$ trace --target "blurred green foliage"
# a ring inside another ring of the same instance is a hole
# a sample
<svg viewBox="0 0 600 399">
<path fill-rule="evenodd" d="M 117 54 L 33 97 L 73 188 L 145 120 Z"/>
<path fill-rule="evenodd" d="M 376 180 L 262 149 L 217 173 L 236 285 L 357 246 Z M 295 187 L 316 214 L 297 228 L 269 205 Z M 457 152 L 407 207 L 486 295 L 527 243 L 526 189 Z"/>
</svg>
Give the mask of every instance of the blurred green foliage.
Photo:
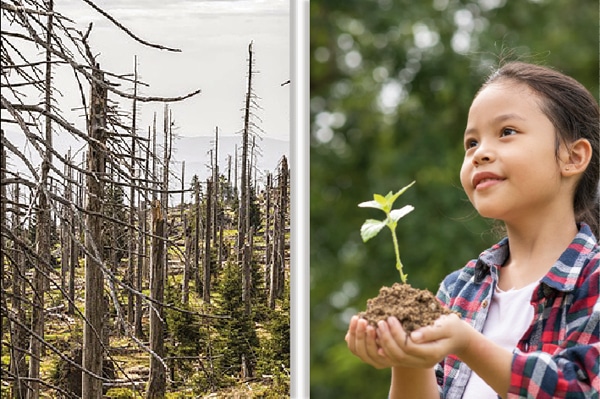
<svg viewBox="0 0 600 399">
<path fill-rule="evenodd" d="M 398 229 L 398 238 L 406 271 L 413 286 L 436 291 L 444 276 L 463 265 L 498 239 L 492 222 L 481 219 L 472 208 L 461 188 L 458 175 L 463 156 L 462 139 L 467 113 L 473 96 L 487 75 L 502 59 L 516 59 L 549 65 L 579 80 L 598 96 L 598 1 L 537 0 L 530 1 L 483 0 L 475 1 L 437 0 L 420 2 L 405 0 L 312 0 L 310 4 L 310 105 L 311 127 L 310 176 L 310 313 L 310 384 L 311 398 L 386 398 L 389 385 L 389 370 L 377 370 L 362 363 L 347 350 L 344 338 L 350 316 L 365 308 L 366 299 L 376 295 L 380 287 L 399 280 L 394 266 L 394 252 L 387 237 L 377 237 L 366 245 L 361 242 L 359 230 L 365 218 L 377 216 L 376 210 L 358 208 L 356 204 L 372 199 L 372 193 L 394 191 L 414 180 L 417 184 L 400 199 L 398 206 L 413 204 L 416 210 L 403 219 Z"/>
</svg>

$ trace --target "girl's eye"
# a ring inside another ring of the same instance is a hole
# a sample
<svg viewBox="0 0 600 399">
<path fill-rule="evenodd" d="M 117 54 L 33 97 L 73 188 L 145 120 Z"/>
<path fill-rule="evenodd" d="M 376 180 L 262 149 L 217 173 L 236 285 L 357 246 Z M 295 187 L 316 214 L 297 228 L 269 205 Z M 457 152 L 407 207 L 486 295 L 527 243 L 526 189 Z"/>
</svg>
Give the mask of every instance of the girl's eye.
<svg viewBox="0 0 600 399">
<path fill-rule="evenodd" d="M 473 139 L 469 139 L 465 141 L 465 149 L 467 150 L 476 147 L 478 144 L 479 143 L 475 140 Z"/>
<path fill-rule="evenodd" d="M 503 128 L 501 134 L 502 137 L 509 136 L 516 134 L 517 132 L 515 129 L 511 128 Z"/>
</svg>

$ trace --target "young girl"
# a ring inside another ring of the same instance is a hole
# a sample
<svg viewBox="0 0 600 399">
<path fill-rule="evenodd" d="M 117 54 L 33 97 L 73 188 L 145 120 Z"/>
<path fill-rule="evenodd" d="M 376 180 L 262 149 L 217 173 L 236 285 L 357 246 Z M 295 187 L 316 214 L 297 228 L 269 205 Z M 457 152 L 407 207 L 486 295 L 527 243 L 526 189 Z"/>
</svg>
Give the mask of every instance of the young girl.
<svg viewBox="0 0 600 399">
<path fill-rule="evenodd" d="M 503 398 L 598 398 L 600 387 L 599 365 L 600 351 L 600 251 L 597 241 L 599 226 L 599 109 L 595 98 L 578 82 L 549 68 L 513 61 L 503 66 L 491 76 L 476 95 L 470 109 L 464 137 L 465 157 L 460 173 L 461 182 L 472 204 L 483 217 L 501 220 L 505 226 L 507 237 L 459 270 L 446 277 L 436 295 L 440 301 L 459 314 L 441 317 L 434 324 L 415 331 L 408 337 L 395 317 L 381 322 L 376 329 L 357 317 L 352 318 L 346 338 L 349 349 L 362 360 L 378 368 L 392 367 L 390 398 L 462 398 L 466 399 Z"/>
</svg>

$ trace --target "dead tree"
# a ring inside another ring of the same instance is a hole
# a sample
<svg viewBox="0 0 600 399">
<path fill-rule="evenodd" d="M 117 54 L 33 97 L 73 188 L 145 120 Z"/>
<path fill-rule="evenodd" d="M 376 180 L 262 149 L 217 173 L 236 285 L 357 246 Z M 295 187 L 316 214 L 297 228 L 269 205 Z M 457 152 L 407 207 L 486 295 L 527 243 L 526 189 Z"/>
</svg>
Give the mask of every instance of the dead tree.
<svg viewBox="0 0 600 399">
<path fill-rule="evenodd" d="M 75 315 L 75 280 L 76 270 L 79 266 L 79 246 L 78 231 L 82 230 L 77 224 L 72 206 L 67 211 L 70 231 L 69 238 L 69 251 L 68 258 L 69 256 L 68 268 L 69 278 L 68 293 L 68 315 Z M 68 174 L 69 181 L 67 184 L 67 198 L 70 203 L 79 203 L 81 200 L 77 196 L 73 187 L 72 179 L 74 178 L 73 173 L 73 169 L 71 165 L 69 165 Z"/>
<path fill-rule="evenodd" d="M 163 173 L 161 185 L 161 201 L 164 219 L 168 221 L 169 197 L 169 170 L 172 153 L 172 118 L 167 104 L 164 105 L 163 124 L 163 148 L 162 171 Z M 167 248 L 168 242 L 167 237 L 169 229 L 165 228 L 163 244 L 166 247 L 163 249 L 165 269 L 164 275 L 168 276 L 168 252 Z"/>
<path fill-rule="evenodd" d="M 193 265 L 195 273 L 195 288 L 198 295 L 201 295 L 201 279 L 200 275 L 199 254 L 199 243 L 201 231 L 201 220 L 200 197 L 200 185 L 197 176 L 194 176 L 193 180 L 194 200 L 194 213 L 195 217 L 193 242 L 194 260 Z"/>
<path fill-rule="evenodd" d="M 134 83 L 133 90 L 134 98 L 132 102 L 132 124 L 131 129 L 130 170 L 132 181 L 129 193 L 129 215 L 128 238 L 128 257 L 127 282 L 130 287 L 136 287 L 134 283 L 136 244 L 136 237 L 137 233 L 135 228 L 136 208 L 136 201 L 135 197 L 136 191 L 136 185 L 132 183 L 136 180 L 136 168 L 137 164 L 136 160 L 137 142 L 137 89 L 138 85 L 137 62 L 137 55 L 134 58 Z M 134 305 L 135 297 L 132 289 L 127 292 L 128 300 L 127 314 L 129 323 L 135 324 L 135 312 Z"/>
<path fill-rule="evenodd" d="M 88 153 L 88 171 L 86 186 L 88 194 L 86 210 L 87 214 L 85 240 L 86 251 L 85 262 L 85 315 L 86 321 L 84 326 L 83 341 L 83 367 L 97 376 L 102 375 L 103 356 L 102 339 L 103 323 L 105 311 L 104 306 L 104 283 L 102 267 L 103 254 L 99 246 L 102 241 L 102 220 L 104 187 L 103 178 L 106 172 L 106 157 L 105 153 L 106 139 L 106 106 L 107 96 L 106 89 L 100 83 L 104 79 L 102 71 L 96 70 L 94 74 L 95 80 L 92 85 L 89 130 L 90 136 L 93 140 L 90 145 Z M 82 390 L 91 399 L 102 398 L 102 381 L 91 374 L 82 373 Z"/>
<path fill-rule="evenodd" d="M 289 211 L 289 171 L 286 157 L 284 156 L 280 162 L 278 177 L 278 186 L 276 192 L 277 193 L 273 211 L 273 241 L 272 256 L 270 264 L 269 289 L 268 301 L 271 308 L 275 308 L 275 300 L 281 297 L 284 287 L 285 280 L 286 242 L 287 223 Z"/>
<path fill-rule="evenodd" d="M 47 150 L 42 162 L 38 208 L 38 221 L 36 233 L 36 251 L 39 257 L 39 264 L 34 270 L 33 280 L 34 288 L 34 296 L 32 310 L 32 331 L 38 336 L 44 338 L 44 299 L 48 284 L 46 276 L 50 262 L 50 216 L 48 202 L 47 184 L 52 158 L 51 152 Z M 31 389 L 28 393 L 29 399 L 37 399 L 39 395 L 40 358 L 42 353 L 42 341 L 32 335 L 30 346 L 31 356 L 29 366 L 29 377 L 31 381 Z M 49 13 L 46 26 L 46 47 L 45 92 L 44 110 L 49 113 L 51 109 L 50 103 L 52 94 L 51 85 L 52 68 L 49 46 L 51 41 L 53 25 L 53 1 L 49 0 L 48 5 Z M 45 131 L 47 146 L 52 146 L 52 122 L 48 114 L 45 119 Z"/>
<path fill-rule="evenodd" d="M 148 384 L 146 399 L 161 399 L 165 397 L 166 383 L 166 370 L 163 363 L 164 351 L 163 323 L 164 317 L 162 304 L 164 299 L 164 272 L 165 268 L 164 261 L 164 219 L 161 210 L 161 205 L 159 201 L 155 200 L 152 204 L 152 233 L 151 258 L 152 260 L 150 282 L 150 295 L 152 300 L 150 315 L 150 348 L 152 352 L 150 359 L 150 378 Z"/>
<path fill-rule="evenodd" d="M 7 264 L 8 257 L 6 253 L 6 240 L 3 234 L 0 237 L 0 290 L 5 293 L 5 267 Z M 6 178 L 6 152 L 4 148 L 4 130 L 0 128 L 0 182 L 4 182 Z M 7 220 L 7 211 L 6 206 L 8 197 L 7 196 L 7 189 L 5 184 L 0 184 L 0 217 L 3 221 Z M 0 322 L 1 334 L 0 339 L 4 340 L 5 330 L 5 318 L 3 312 L 0 315 Z M 6 304 L 6 298 L 2 298 L 3 303 L 3 307 L 8 308 Z"/>
<path fill-rule="evenodd" d="M 146 202 L 142 200 L 140 195 L 138 206 L 138 228 L 139 230 L 137 248 L 138 246 L 138 252 L 136 271 L 135 284 L 136 290 L 141 292 L 143 287 L 143 273 L 146 256 L 146 206 Z M 143 298 L 139 294 L 135 296 L 135 305 L 134 336 L 140 339 L 145 339 L 142 322 L 143 314 L 143 310 L 142 306 L 143 302 Z"/>
<path fill-rule="evenodd" d="M 278 203 L 276 219 L 278 222 L 276 232 L 277 250 L 274 254 L 275 260 L 275 269 L 277 273 L 276 282 L 274 292 L 274 296 L 278 298 L 282 295 L 284 287 L 286 251 L 287 218 L 289 206 L 289 172 L 287 158 L 283 155 L 280 165 L 278 183 Z"/>
<path fill-rule="evenodd" d="M 239 203 L 238 238 L 238 261 L 243 275 L 242 280 L 242 301 L 247 304 L 246 308 L 249 308 L 250 298 L 250 288 L 248 284 L 250 280 L 250 276 L 246 275 L 251 271 L 248 265 L 252 262 L 249 258 L 249 250 L 246 246 L 250 223 L 249 201 L 250 197 L 249 188 L 249 179 L 250 173 L 248 169 L 248 157 L 250 129 L 250 110 L 252 94 L 253 61 L 252 42 L 248 45 L 248 80 L 244 112 L 244 126 L 242 134 L 241 182 L 241 195 Z"/>
<path fill-rule="evenodd" d="M 11 259 L 12 271 L 12 304 L 11 308 L 14 315 L 19 322 L 11 321 L 10 328 L 11 339 L 10 360 L 10 374 L 13 378 L 12 385 L 12 398 L 18 399 L 26 397 L 27 387 L 26 379 L 28 370 L 26 361 L 27 333 L 23 327 L 26 323 L 26 315 L 23 300 L 26 291 L 25 282 L 25 274 L 26 266 L 23 251 L 18 243 L 14 241 Z M 20 193 L 19 183 L 14 186 L 13 205 L 14 209 L 12 223 L 15 236 L 19 239 L 23 239 L 20 217 L 21 212 L 18 208 Z"/>
<path fill-rule="evenodd" d="M 217 240 L 218 223 L 217 221 L 219 213 L 219 195 L 220 191 L 219 186 L 219 165 L 218 161 L 219 147 L 219 132 L 218 127 L 215 127 L 215 145 L 213 161 L 212 176 L 212 198 L 213 196 L 212 205 L 213 209 L 212 210 L 212 226 L 213 228 L 211 236 L 213 241 Z"/>
<path fill-rule="evenodd" d="M 211 273 L 211 233 L 212 229 L 211 226 L 212 218 L 211 214 L 212 210 L 212 204 L 211 204 L 213 197 L 212 195 L 213 185 L 211 181 L 207 179 L 206 208 L 206 218 L 205 241 L 204 253 L 203 272 L 203 294 L 202 296 L 203 300 L 206 304 L 210 304 L 210 295 Z"/>
<path fill-rule="evenodd" d="M 166 102 L 179 101 L 197 94 L 199 90 L 178 98 L 144 97 L 119 91 L 120 81 L 130 81 L 129 76 L 99 70 L 87 41 L 91 33 L 91 25 L 85 33 L 74 27 L 74 22 L 55 10 L 51 0 L 30 0 L 25 4 L 3 3 L 1 9 L 3 21 L 2 46 L 2 125 L 15 126 L 26 142 L 23 147 L 2 136 L 2 146 L 10 159 L 24 165 L 25 173 L 20 175 L 13 170 L 1 168 L 9 174 L 2 177 L 2 187 L 8 190 L 23 187 L 30 192 L 16 198 L 14 206 L 6 208 L 6 195 L 2 195 L 1 220 L 17 220 L 25 232 L 21 235 L 18 228 L 2 222 L 1 230 L 2 244 L 2 267 L 9 264 L 13 279 L 6 294 L 2 296 L 2 316 L 10 319 L 10 333 L 19 335 L 18 325 L 28 332 L 31 342 L 28 346 L 13 340 L 1 340 L 11 357 L 10 364 L 3 362 L 2 375 L 11 375 L 15 396 L 26 386 L 29 398 L 36 398 L 42 386 L 52 396 L 56 394 L 40 374 L 40 361 L 46 361 L 44 350 L 50 350 L 60 356 L 61 352 L 44 339 L 43 308 L 48 287 L 61 293 L 63 299 L 68 299 L 70 314 L 85 322 L 84 342 L 101 341 L 102 328 L 92 328 L 97 322 L 93 314 L 87 314 L 93 305 L 95 313 L 103 314 L 104 300 L 89 300 L 95 285 L 101 287 L 98 298 L 102 297 L 104 282 L 112 297 L 117 317 L 123 325 L 123 313 L 119 313 L 119 298 L 130 296 L 131 281 L 123 282 L 120 276 L 103 267 L 103 243 L 98 237 L 98 227 L 102 222 L 118 224 L 121 231 L 125 228 L 135 231 L 135 221 L 130 224 L 127 217 L 112 221 L 101 207 L 102 191 L 94 189 L 110 183 L 120 189 L 135 187 L 130 208 L 134 205 L 138 182 L 133 171 L 144 167 L 139 159 L 134 161 L 135 149 L 128 148 L 130 136 L 135 141 L 127 126 L 119 120 L 118 105 L 109 104 L 105 113 L 105 123 L 94 128 L 92 119 L 97 119 L 99 115 L 89 115 L 86 89 L 88 82 L 95 90 L 115 94 L 120 98 L 148 102 Z M 85 114 L 85 128 L 79 128 L 79 120 L 67 120 L 61 111 L 63 104 L 53 88 L 52 73 L 55 67 L 68 69 L 80 89 L 81 109 Z M 78 141 L 89 147 L 88 168 L 57 152 L 52 143 L 53 131 Z M 95 272 L 94 284 L 86 284 L 86 314 L 82 316 L 75 305 L 74 271 L 79 262 L 79 253 L 83 254 L 87 271 Z M 83 362 L 83 374 L 91 388 L 85 387 L 86 397 L 98 397 L 102 376 L 101 367 L 89 365 L 102 359 L 102 350 L 93 350 L 88 346 L 85 351 L 97 353 Z M 65 280 L 64 272 L 56 273 L 51 266 L 50 254 L 55 244 L 53 225 L 62 227 L 62 259 L 69 264 L 69 294 L 58 282 L 57 276 Z M 145 45 L 161 49 L 177 50 L 151 44 L 136 37 L 107 13 L 92 3 L 86 2 L 96 11 L 135 40 Z M 145 234 L 138 234 L 138 250 L 131 248 L 127 252 L 139 252 L 138 266 L 144 255 Z M 115 174 L 115 181 L 109 182 L 106 174 L 98 168 L 99 162 L 110 165 Z M 23 378 L 22 353 L 28 353 L 30 358 L 28 374 Z M 84 186 L 90 188 L 86 205 L 82 201 Z M 5 261 L 5 248 L 11 248 L 11 261 Z M 141 306 L 135 317 L 141 330 Z M 31 322 L 23 323 L 23 314 L 32 315 Z M 105 78 L 120 80 L 116 82 L 104 81 L 101 76 L 103 72 Z M 14 213 L 12 219 L 5 213 L 7 209 Z M 108 136 L 104 143 L 97 135 Z M 30 284 L 24 289 L 25 276 Z M 116 292 L 116 287 L 127 292 Z M 138 225 L 144 225 L 141 216 Z M 33 269 L 33 277 L 27 275 Z"/>
<path fill-rule="evenodd" d="M 267 293 L 268 305 L 273 310 L 275 306 L 275 298 L 273 290 L 272 278 L 273 262 L 273 249 L 271 245 L 271 238 L 273 234 L 272 223 L 273 218 L 272 213 L 271 199 L 272 193 L 272 173 L 267 173 L 267 181 L 265 189 L 265 226 L 264 230 L 265 248 L 265 288 Z"/>
<path fill-rule="evenodd" d="M 11 389 L 11 398 L 22 398 L 26 397 L 27 387 L 26 380 L 27 376 L 26 351 L 26 331 L 22 326 L 26 324 L 26 314 L 22 302 L 25 292 L 25 268 L 23 252 L 16 240 L 13 240 L 12 248 L 8 247 L 6 238 L 4 234 L 0 237 L 0 259 L 2 271 L 1 277 L 2 301 L 3 309 L 8 309 L 6 290 L 8 282 L 11 286 L 12 297 L 10 309 L 13 315 L 19 322 L 10 319 L 6 320 L 4 312 L 2 312 L 2 335 L 4 340 L 6 322 L 8 322 L 8 328 L 10 347 L 10 359 L 9 374 L 12 378 Z M 8 225 L 8 193 L 6 185 L 6 151 L 2 143 L 0 153 L 0 180 L 4 183 L 0 186 L 1 198 L 1 207 L 0 216 L 5 224 Z M 14 185 L 12 212 L 12 231 L 18 240 L 22 240 L 19 203 L 19 183 Z M 10 265 L 10 283 L 6 278 L 7 265 Z M 2 129 L 2 139 L 5 133 Z"/>
<path fill-rule="evenodd" d="M 184 268 L 182 282 L 182 287 L 181 300 L 183 305 L 187 305 L 189 301 L 189 287 L 191 263 L 192 255 L 192 231 L 190 219 L 187 213 L 183 217 L 184 245 L 185 249 L 184 264 Z"/>
</svg>

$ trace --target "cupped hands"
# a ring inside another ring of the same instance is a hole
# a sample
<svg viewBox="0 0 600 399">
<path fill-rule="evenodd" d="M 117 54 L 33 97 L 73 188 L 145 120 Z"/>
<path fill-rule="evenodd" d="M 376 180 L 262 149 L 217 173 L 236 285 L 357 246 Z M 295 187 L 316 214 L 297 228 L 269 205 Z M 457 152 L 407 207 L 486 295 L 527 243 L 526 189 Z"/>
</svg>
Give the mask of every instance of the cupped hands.
<svg viewBox="0 0 600 399">
<path fill-rule="evenodd" d="M 449 354 L 455 354 L 459 356 L 468 349 L 470 338 L 475 331 L 469 324 L 462 320 L 455 314 L 441 316 L 433 325 L 420 328 L 409 335 L 403 329 L 400 322 L 394 317 L 390 317 L 386 320 L 379 321 L 376 328 L 357 316 L 352 317 L 345 339 L 351 352 L 367 364 L 379 369 L 391 367 L 431 368 Z"/>
</svg>

